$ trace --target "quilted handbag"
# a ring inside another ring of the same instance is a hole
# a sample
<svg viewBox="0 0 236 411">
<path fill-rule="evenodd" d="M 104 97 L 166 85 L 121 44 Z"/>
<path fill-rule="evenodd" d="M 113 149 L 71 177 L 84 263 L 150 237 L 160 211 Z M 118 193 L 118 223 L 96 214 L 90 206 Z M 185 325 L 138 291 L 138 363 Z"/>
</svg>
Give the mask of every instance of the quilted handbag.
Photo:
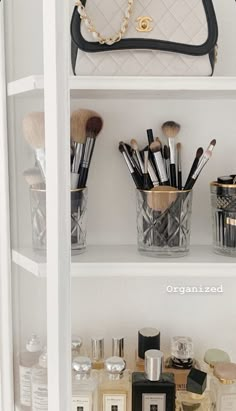
<svg viewBox="0 0 236 411">
<path fill-rule="evenodd" d="M 72 39 L 71 52 L 72 67 L 74 74 L 80 75 L 113 76 L 209 76 L 213 74 L 216 57 L 216 52 L 218 33 L 217 22 L 212 0 L 79 0 L 74 9 L 71 22 L 71 35 Z"/>
</svg>

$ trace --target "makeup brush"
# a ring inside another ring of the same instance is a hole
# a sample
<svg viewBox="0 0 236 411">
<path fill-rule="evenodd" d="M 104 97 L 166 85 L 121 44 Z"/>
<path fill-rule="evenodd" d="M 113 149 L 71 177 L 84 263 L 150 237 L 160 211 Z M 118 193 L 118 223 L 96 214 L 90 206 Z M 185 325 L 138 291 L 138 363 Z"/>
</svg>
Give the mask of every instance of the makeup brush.
<svg viewBox="0 0 236 411">
<path fill-rule="evenodd" d="M 168 142 L 170 150 L 170 175 L 171 185 L 175 187 L 177 187 L 176 180 L 176 170 L 175 149 L 175 139 L 180 130 L 180 125 L 177 123 L 173 121 L 167 121 L 162 125 L 162 129 L 163 133 L 168 140 Z"/>
<path fill-rule="evenodd" d="M 154 141 L 153 130 L 151 129 L 147 129 L 147 133 L 148 141 L 149 145 Z"/>
<path fill-rule="evenodd" d="M 160 186 L 158 187 L 153 187 L 148 194 L 147 201 L 150 208 L 158 212 L 162 213 L 169 209 L 170 206 L 176 201 L 177 195 L 177 188 L 168 186 Z"/>
<path fill-rule="evenodd" d="M 149 156 L 149 152 L 147 149 L 144 153 L 144 165 L 143 182 L 143 189 L 146 190 L 151 190 L 149 189 L 153 188 L 153 184 L 150 178 L 148 170 Z"/>
<path fill-rule="evenodd" d="M 82 159 L 81 167 L 79 177 L 78 188 L 82 188 L 86 187 L 86 183 L 87 181 L 89 169 L 95 145 L 96 139 L 101 130 L 103 126 L 103 121 L 101 117 L 99 116 L 95 116 L 90 118 L 89 118 L 86 125 L 86 139 L 84 151 Z"/>
<path fill-rule="evenodd" d="M 33 167 L 28 169 L 23 172 L 23 176 L 28 184 L 28 185 L 33 187 L 37 185 L 37 186 L 43 184 L 44 182 L 41 171 L 40 170 L 38 167 Z"/>
<path fill-rule="evenodd" d="M 159 141 L 153 141 L 150 146 L 150 150 L 152 153 L 154 158 L 155 164 L 157 168 L 159 176 L 161 183 L 161 185 L 169 185 L 169 183 L 166 172 L 163 159 L 161 153 L 161 145 Z"/>
<path fill-rule="evenodd" d="M 122 142 L 120 142 L 119 145 L 119 150 L 123 156 L 128 168 L 131 175 L 133 179 L 137 189 L 142 189 L 143 184 L 140 176 L 133 167 L 133 166 L 130 160 L 130 156 L 126 154 L 128 153 L 127 152 L 125 148 L 125 144 Z"/>
<path fill-rule="evenodd" d="M 79 169 L 81 162 L 82 156 L 84 151 L 84 147 L 86 139 L 86 125 L 89 119 L 99 114 L 91 110 L 85 109 L 81 109 L 72 112 L 70 122 L 72 144 L 74 155 L 72 166 L 72 173 L 79 173 Z"/>
<path fill-rule="evenodd" d="M 169 172 L 170 160 L 169 162 L 170 155 L 170 151 L 168 146 L 164 144 L 163 155 L 165 161 L 166 171 L 168 179 L 170 178 Z"/>
<path fill-rule="evenodd" d="M 182 172 L 181 155 L 181 143 L 177 143 L 176 147 L 177 151 L 177 161 L 178 177 L 178 190 L 182 190 Z"/>
<path fill-rule="evenodd" d="M 189 190 L 193 188 L 194 185 L 202 170 L 211 157 L 212 155 L 212 151 L 216 143 L 216 141 L 215 140 L 210 143 L 214 142 L 214 144 L 210 144 L 211 149 L 209 150 L 208 148 L 207 150 L 203 155 L 195 171 L 189 181 L 188 184 L 186 184 L 184 188 L 185 190 Z"/>
<path fill-rule="evenodd" d="M 134 139 L 133 138 L 130 142 L 130 145 L 134 152 L 135 152 L 138 164 L 140 169 L 143 175 L 144 173 L 144 166 L 139 150 L 138 144 L 136 140 Z"/>
<path fill-rule="evenodd" d="M 46 179 L 46 169 L 45 146 L 45 129 L 44 116 L 44 112 L 31 112 L 26 115 L 23 119 L 23 129 L 24 137 L 30 146 L 34 149 L 37 163 L 40 169 L 44 182 Z"/>
<path fill-rule="evenodd" d="M 185 186 L 187 186 L 190 180 L 198 165 L 200 159 L 204 151 L 202 147 L 199 147 L 197 150 L 195 158 L 189 173 L 188 177 L 186 181 Z"/>
</svg>

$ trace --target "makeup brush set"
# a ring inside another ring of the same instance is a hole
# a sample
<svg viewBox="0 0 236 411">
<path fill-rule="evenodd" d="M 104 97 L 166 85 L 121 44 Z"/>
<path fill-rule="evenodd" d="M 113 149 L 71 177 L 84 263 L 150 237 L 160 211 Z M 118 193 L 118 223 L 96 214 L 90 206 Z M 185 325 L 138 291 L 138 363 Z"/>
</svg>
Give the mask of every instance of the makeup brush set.
<svg viewBox="0 0 236 411">
<path fill-rule="evenodd" d="M 236 256 L 236 174 L 218 177 L 217 180 L 210 184 L 211 192 L 212 213 L 213 231 L 213 242 L 214 250 L 218 253 L 232 256 Z"/>
<path fill-rule="evenodd" d="M 74 253 L 80 253 L 85 249 L 86 243 L 87 196 L 87 181 L 90 167 L 95 145 L 96 139 L 103 126 L 103 121 L 100 115 L 93 111 L 85 109 L 80 109 L 72 113 L 71 118 L 71 247 Z M 23 175 L 30 188 L 32 231 L 33 248 L 37 250 L 46 250 L 46 168 L 45 145 L 44 112 L 33 112 L 26 115 L 23 120 L 23 133 L 26 140 L 33 149 L 35 156 L 35 166 L 24 171 Z"/>
<path fill-rule="evenodd" d="M 181 153 L 182 147 L 181 143 L 176 143 L 176 139 L 180 131 L 180 125 L 173 121 L 167 121 L 162 126 L 162 131 L 164 136 L 167 140 L 167 144 L 163 146 L 161 141 L 158 137 L 154 138 L 152 129 L 147 130 L 148 145 L 140 151 L 137 141 L 132 138 L 130 145 L 123 142 L 119 142 L 119 150 L 123 156 L 137 189 L 137 215 L 138 247 L 140 252 L 153 256 L 158 255 L 184 255 L 189 251 L 190 233 L 190 224 L 192 193 L 192 189 L 205 165 L 212 156 L 212 152 L 216 144 L 216 140 L 212 140 L 204 153 L 203 147 L 198 148 L 192 165 L 187 178 L 184 184 L 182 182 L 182 174 Z"/>
</svg>

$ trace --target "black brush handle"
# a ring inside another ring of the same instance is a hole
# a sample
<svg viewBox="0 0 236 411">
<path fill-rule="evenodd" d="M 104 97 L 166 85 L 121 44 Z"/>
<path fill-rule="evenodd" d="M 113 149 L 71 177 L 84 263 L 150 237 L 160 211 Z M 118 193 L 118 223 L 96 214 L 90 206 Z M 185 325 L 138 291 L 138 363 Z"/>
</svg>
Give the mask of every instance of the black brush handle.
<svg viewBox="0 0 236 411">
<path fill-rule="evenodd" d="M 180 171 L 178 171 L 178 190 L 182 190 L 182 172 Z"/>
<path fill-rule="evenodd" d="M 85 188 L 87 180 L 88 174 L 88 167 L 84 167 L 82 166 L 80 170 L 79 178 L 78 183 L 78 188 Z"/>
<path fill-rule="evenodd" d="M 154 143 L 154 138 L 152 129 L 148 129 L 147 131 L 147 135 L 149 144 L 150 146 L 153 141 Z"/>
<path fill-rule="evenodd" d="M 195 159 L 190 170 L 188 177 L 186 181 L 185 186 L 188 184 L 193 174 L 197 168 L 199 162 L 199 158 L 195 158 Z"/>
<path fill-rule="evenodd" d="M 176 168 L 175 164 L 170 164 L 170 176 L 171 186 L 177 188 L 176 175 Z"/>
<path fill-rule="evenodd" d="M 191 190 L 196 182 L 196 179 L 190 178 L 189 182 L 187 183 L 189 184 L 185 184 L 184 190 Z"/>
<path fill-rule="evenodd" d="M 138 175 L 136 171 L 135 171 L 131 173 L 131 175 L 135 184 L 137 189 L 142 189 L 143 187 L 143 183 L 142 178 L 141 180 L 139 173 Z"/>
</svg>

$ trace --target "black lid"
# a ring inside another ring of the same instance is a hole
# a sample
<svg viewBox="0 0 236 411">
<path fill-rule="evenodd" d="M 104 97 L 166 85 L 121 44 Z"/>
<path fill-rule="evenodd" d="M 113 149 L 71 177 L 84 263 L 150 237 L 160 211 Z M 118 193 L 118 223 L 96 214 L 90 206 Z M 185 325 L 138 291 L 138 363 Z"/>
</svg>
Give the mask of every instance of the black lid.
<svg viewBox="0 0 236 411">
<path fill-rule="evenodd" d="M 220 184 L 233 184 L 233 177 L 231 176 L 220 176 L 219 178 L 218 176 L 217 182 Z"/>
<path fill-rule="evenodd" d="M 154 328 L 144 328 L 138 331 L 138 357 L 144 359 L 145 357 L 145 352 L 148 350 L 154 349 L 156 350 L 160 350 L 160 331 Z"/>
<path fill-rule="evenodd" d="M 207 382 L 207 375 L 206 373 L 194 368 L 192 368 L 187 378 L 187 385 L 186 387 L 187 391 L 198 394 L 203 394 L 206 388 Z"/>
</svg>

